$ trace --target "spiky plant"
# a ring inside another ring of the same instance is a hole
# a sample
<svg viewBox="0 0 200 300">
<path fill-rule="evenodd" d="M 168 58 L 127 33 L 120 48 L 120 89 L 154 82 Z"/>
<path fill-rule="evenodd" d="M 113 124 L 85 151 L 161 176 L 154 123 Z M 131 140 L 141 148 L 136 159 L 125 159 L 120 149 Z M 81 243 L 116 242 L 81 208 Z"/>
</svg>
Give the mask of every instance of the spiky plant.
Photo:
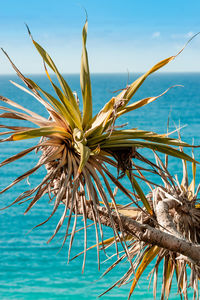
<svg viewBox="0 0 200 300">
<path fill-rule="evenodd" d="M 44 90 L 32 80 L 24 76 L 13 63 L 7 53 L 3 50 L 17 74 L 22 80 L 27 88 L 16 83 L 11 82 L 16 86 L 31 95 L 43 105 L 49 114 L 48 119 L 2 96 L 0 100 L 17 109 L 1 106 L 0 109 L 4 111 L 0 116 L 1 118 L 23 120 L 33 123 L 32 127 L 0 125 L 9 130 L 0 134 L 9 136 L 0 142 L 13 142 L 26 139 L 41 138 L 39 143 L 3 161 L 0 165 L 1 167 L 23 157 L 34 150 L 41 151 L 41 156 L 35 167 L 20 176 L 0 192 L 2 194 L 18 183 L 32 174 L 42 166 L 46 167 L 47 173 L 40 183 L 34 188 L 23 192 L 8 206 L 26 201 L 30 202 L 25 212 L 26 213 L 46 194 L 54 204 L 53 210 L 48 219 L 36 226 L 44 224 L 53 216 L 59 205 L 63 204 L 64 211 L 50 240 L 52 240 L 63 224 L 66 216 L 68 216 L 64 242 L 69 234 L 70 224 L 74 213 L 74 221 L 69 244 L 69 257 L 76 229 L 78 213 L 83 215 L 84 230 L 85 234 L 84 243 L 84 253 L 83 270 L 84 270 L 87 246 L 87 218 L 93 219 L 96 232 L 97 250 L 99 262 L 99 234 L 104 249 L 102 224 L 104 213 L 108 214 L 108 222 L 114 233 L 114 240 L 117 252 L 117 242 L 120 241 L 129 260 L 133 271 L 132 254 L 126 244 L 127 237 L 117 204 L 115 200 L 115 194 L 112 192 L 110 182 L 120 189 L 125 196 L 140 209 L 152 220 L 153 209 L 138 182 L 136 175 L 132 172 L 133 160 L 152 165 L 140 152 L 141 147 L 190 161 L 195 160 L 175 147 L 180 146 L 190 146 L 179 140 L 169 138 L 168 134 L 157 134 L 153 132 L 134 129 L 117 129 L 115 122 L 119 117 L 154 101 L 168 91 L 166 91 L 160 95 L 146 98 L 131 104 L 128 103 L 148 76 L 161 68 L 174 59 L 182 50 L 176 55 L 160 61 L 147 72 L 119 93 L 116 97 L 112 97 L 97 114 L 93 116 L 92 109 L 92 95 L 86 43 L 87 35 L 87 19 L 82 32 L 83 49 L 82 50 L 80 80 L 83 104 L 83 111 L 80 110 L 76 95 L 72 91 L 47 52 L 33 39 L 29 29 L 28 31 L 34 45 L 43 59 L 46 74 L 57 96 L 53 96 Z M 132 193 L 121 184 L 118 177 L 113 175 L 109 169 L 111 165 L 123 176 L 127 176 L 133 188 Z M 48 71 L 48 67 L 56 74 L 60 87 L 53 82 Z M 112 212 L 113 207 L 117 215 L 118 227 L 114 220 Z M 139 197 L 145 207 L 142 209 L 137 202 Z M 140 171 L 139 165 L 135 168 Z M 109 204 L 110 199 L 113 205 Z"/>
<path fill-rule="evenodd" d="M 127 216 L 137 221 L 142 224 L 151 224 L 151 226 L 165 232 L 170 232 L 181 240 L 185 240 L 197 245 L 200 245 L 200 206 L 198 197 L 198 193 L 200 189 L 200 183 L 195 192 L 196 162 L 192 163 L 192 180 L 190 184 L 187 169 L 187 162 L 183 159 L 183 176 L 181 184 L 177 176 L 173 177 L 170 173 L 167 167 L 168 158 L 165 165 L 155 152 L 155 157 L 157 165 L 157 172 L 162 179 L 164 184 L 163 186 L 154 186 L 148 183 L 151 191 L 147 196 L 148 201 L 153 211 L 153 218 L 147 215 L 142 211 L 132 207 L 126 208 L 119 208 L 120 214 Z M 149 274 L 150 281 L 149 286 L 153 278 L 153 291 L 154 299 L 156 299 L 157 289 L 157 282 L 158 274 L 162 271 L 161 299 L 168 299 L 170 294 L 174 274 L 176 274 L 178 294 L 185 299 L 188 300 L 188 287 L 193 288 L 193 299 L 199 299 L 198 282 L 200 279 L 200 268 L 194 261 L 179 253 L 171 251 L 153 244 L 152 245 L 136 239 L 132 236 L 126 236 L 130 256 L 132 260 L 134 269 L 130 268 L 117 282 L 106 291 L 102 295 L 114 287 L 123 285 L 130 281 L 132 281 L 131 287 L 128 299 L 130 298 L 142 274 L 153 261 L 155 261 Z M 105 271 L 104 276 L 125 259 L 127 255 L 123 254 Z M 110 238 L 104 242 L 108 247 L 113 244 L 114 239 Z"/>
</svg>

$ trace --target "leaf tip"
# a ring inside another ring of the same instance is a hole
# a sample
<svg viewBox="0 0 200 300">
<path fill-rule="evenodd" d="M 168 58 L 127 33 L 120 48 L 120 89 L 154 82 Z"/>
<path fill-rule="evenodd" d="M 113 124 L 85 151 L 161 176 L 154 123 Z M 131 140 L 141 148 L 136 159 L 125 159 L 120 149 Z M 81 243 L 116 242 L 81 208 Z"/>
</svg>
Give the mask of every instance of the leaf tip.
<svg viewBox="0 0 200 300">
<path fill-rule="evenodd" d="M 79 168 L 76 175 L 73 180 L 73 182 L 77 182 L 76 181 L 80 176 L 82 172 L 83 171 Z"/>
<path fill-rule="evenodd" d="M 83 5 L 82 7 L 85 13 L 85 18 L 86 16 L 85 24 L 88 20 L 88 14 L 86 9 Z"/>
<path fill-rule="evenodd" d="M 7 56 L 7 54 L 5 50 L 4 51 L 3 47 L 1 47 L 2 52 Z"/>
<path fill-rule="evenodd" d="M 27 24 L 25 22 L 25 25 L 27 29 L 28 33 L 32 40 L 33 40 L 33 38 L 30 30 Z"/>
</svg>

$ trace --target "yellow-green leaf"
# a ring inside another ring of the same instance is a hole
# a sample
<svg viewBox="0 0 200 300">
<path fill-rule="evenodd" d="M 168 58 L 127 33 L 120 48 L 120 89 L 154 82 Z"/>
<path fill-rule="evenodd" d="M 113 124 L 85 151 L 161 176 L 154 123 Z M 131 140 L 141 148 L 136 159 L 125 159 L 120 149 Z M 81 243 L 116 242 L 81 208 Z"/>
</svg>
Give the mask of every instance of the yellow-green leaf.
<svg viewBox="0 0 200 300">
<path fill-rule="evenodd" d="M 166 267 L 165 274 L 165 278 L 164 287 L 166 299 L 168 299 L 170 293 L 171 285 L 172 281 L 175 268 L 175 264 L 171 258 L 169 257 Z"/>
<path fill-rule="evenodd" d="M 192 200 L 194 196 L 195 192 L 195 188 L 196 172 L 196 164 L 194 161 L 192 164 L 192 171 L 193 177 L 188 189 L 191 194 L 190 196 L 189 194 L 189 200 Z"/>
<path fill-rule="evenodd" d="M 146 268 L 156 256 L 159 253 L 160 249 L 158 246 L 152 246 L 151 248 L 146 250 L 142 260 L 137 270 L 130 290 L 128 299 L 130 299 L 130 297 L 132 294 L 139 279 L 143 272 Z"/>
<path fill-rule="evenodd" d="M 29 83 L 36 89 L 44 94 L 47 99 L 59 114 L 63 117 L 62 119 L 67 122 L 72 129 L 79 126 L 79 122 L 78 124 L 76 124 L 77 118 L 73 119 L 71 115 L 66 109 L 63 105 L 63 104 L 58 101 L 58 100 L 48 93 L 39 87 L 35 82 L 30 79 L 26 78 Z"/>
<path fill-rule="evenodd" d="M 79 144 L 78 142 L 78 148 L 80 155 L 80 161 L 78 170 L 78 174 L 80 174 L 82 171 L 84 167 L 90 156 L 91 152 L 90 148 L 84 145 L 82 145 L 84 144 L 80 142 Z"/>
<path fill-rule="evenodd" d="M 152 216 L 153 212 L 145 195 L 142 190 L 140 186 L 134 177 L 134 175 L 131 175 L 130 172 L 127 171 L 127 174 L 130 179 L 131 183 L 132 183 L 133 187 L 140 198 L 143 204 L 147 210 L 147 212 L 151 214 Z"/>
<path fill-rule="evenodd" d="M 14 141 L 26 139 L 29 139 L 44 136 L 53 136 L 51 135 L 57 136 L 61 136 L 59 135 L 65 136 L 69 138 L 72 137 L 61 127 L 40 127 L 42 128 L 33 129 L 20 132 L 13 134 L 9 139 L 9 140 Z"/>
<path fill-rule="evenodd" d="M 116 97 L 116 101 L 122 98 L 122 96 L 125 101 L 124 107 L 127 104 L 139 88 L 145 80 L 149 75 L 155 72 L 166 65 L 173 60 L 183 51 L 186 46 L 197 34 L 193 36 L 186 44 L 176 55 L 172 56 L 169 57 L 161 61 L 156 64 L 149 70 L 130 85 L 126 90 L 127 91 L 123 91 Z M 122 106 L 122 108 L 120 110 L 124 108 Z"/>
<path fill-rule="evenodd" d="M 34 40 L 29 29 L 27 25 L 28 32 L 31 38 L 33 43 L 41 56 L 43 59 L 48 65 L 55 73 L 61 86 L 66 97 L 73 105 L 77 110 L 78 112 L 78 105 L 76 101 L 70 88 L 65 80 L 59 72 L 56 66 L 51 58 L 47 52 Z"/>
<path fill-rule="evenodd" d="M 194 160 L 194 159 L 185 153 L 178 150 L 167 145 L 165 145 L 161 143 L 148 142 L 138 141 L 132 141 L 128 140 L 124 141 L 119 141 L 115 142 L 115 141 L 106 140 L 101 147 L 102 148 L 107 149 L 105 148 L 111 149 L 109 148 L 116 149 L 133 146 L 135 147 L 139 147 L 152 149 L 152 150 L 161 152 L 162 153 L 166 154 L 179 158 L 184 159 L 188 161 L 198 163 L 199 165 L 199 162 Z"/>
<path fill-rule="evenodd" d="M 134 110 L 144 106 L 154 101 L 162 96 L 168 92 L 170 88 L 176 87 L 174 86 L 171 87 L 166 90 L 161 94 L 157 96 L 152 97 L 148 97 L 135 102 L 134 103 L 127 106 L 123 107 L 123 109 L 118 112 L 117 117 L 121 116 L 121 115 Z"/>
<path fill-rule="evenodd" d="M 82 94 L 83 102 L 83 128 L 87 128 L 88 124 L 92 118 L 92 95 L 91 88 L 90 75 L 89 68 L 87 51 L 86 47 L 87 33 L 87 27 L 88 25 L 87 18 L 82 32 L 82 40 L 83 44 L 82 48 L 81 67 L 80 78 L 80 82 Z"/>
<path fill-rule="evenodd" d="M 57 95 L 62 103 L 64 107 L 68 112 L 71 116 L 74 121 L 76 125 L 79 129 L 82 129 L 82 125 L 81 114 L 79 108 L 73 106 L 73 105 L 66 97 L 62 92 L 53 82 L 44 63 L 45 69 L 47 76 L 53 87 Z"/>
<path fill-rule="evenodd" d="M 114 104 L 115 102 L 113 97 L 103 108 L 92 120 L 87 131 L 86 132 L 86 137 L 93 137 L 101 136 L 113 112 L 114 106 Z"/>
</svg>

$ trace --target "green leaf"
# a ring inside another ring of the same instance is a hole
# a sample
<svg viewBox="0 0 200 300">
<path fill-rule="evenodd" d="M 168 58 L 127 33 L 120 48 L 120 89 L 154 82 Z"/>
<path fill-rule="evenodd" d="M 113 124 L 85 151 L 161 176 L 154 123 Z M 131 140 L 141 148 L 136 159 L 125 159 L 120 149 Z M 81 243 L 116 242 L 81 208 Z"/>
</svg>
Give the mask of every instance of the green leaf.
<svg viewBox="0 0 200 300">
<path fill-rule="evenodd" d="M 172 56 L 169 57 L 161 61 L 156 64 L 149 70 L 132 83 L 127 89 L 122 91 L 121 93 L 117 95 L 116 100 L 116 101 L 124 99 L 125 103 L 124 106 L 126 106 L 130 100 L 139 88 L 143 83 L 148 76 L 160 69 L 176 58 L 184 49 L 187 45 L 197 34 L 193 36 L 186 44 L 176 55 Z M 123 107 L 119 109 L 122 110 L 123 108 Z"/>
<path fill-rule="evenodd" d="M 179 158 L 184 159 L 191 162 L 195 162 L 199 164 L 200 163 L 196 161 L 191 157 L 185 153 L 178 150 L 167 145 L 151 142 L 135 141 L 124 140 L 118 141 L 112 141 L 106 140 L 101 146 L 102 149 L 107 149 L 105 148 L 112 149 L 116 149 L 134 146 L 137 147 L 148 148 L 166 154 Z"/>
<path fill-rule="evenodd" d="M 76 175 L 79 175 L 82 171 L 90 156 L 91 152 L 90 148 L 86 146 L 81 142 L 79 143 L 77 143 L 79 152 L 80 154 L 80 161 L 78 170 L 78 174 Z"/>
<path fill-rule="evenodd" d="M 89 128 L 86 132 L 85 135 L 88 139 L 89 136 L 90 138 L 93 137 L 101 136 L 108 124 L 109 122 L 110 124 L 109 120 L 113 112 L 114 108 L 114 98 L 112 98 L 101 110 L 92 120 L 90 123 Z"/>
<path fill-rule="evenodd" d="M 72 119 L 71 115 L 70 114 L 63 105 L 63 104 L 58 101 L 58 100 L 48 93 L 46 92 L 38 86 L 35 82 L 30 79 L 27 78 L 27 81 L 36 89 L 44 94 L 47 99 L 60 115 L 63 116 L 63 121 L 65 121 L 69 124 L 72 129 L 79 126 L 79 124 L 76 124 L 77 119 Z"/>
<path fill-rule="evenodd" d="M 134 188 L 135 190 L 142 202 L 144 206 L 147 210 L 147 212 L 151 214 L 152 216 L 153 212 L 145 195 L 142 190 L 140 186 L 134 177 L 134 175 L 130 174 L 130 172 L 128 171 L 126 172 L 133 186 L 133 190 Z"/>
<path fill-rule="evenodd" d="M 83 102 L 83 128 L 87 127 L 89 122 L 92 118 L 92 95 L 91 88 L 90 75 L 89 68 L 87 51 L 86 47 L 87 33 L 87 27 L 88 25 L 87 18 L 82 32 L 82 40 L 83 44 L 82 48 L 81 67 L 80 78 L 80 82 L 82 94 Z"/>
<path fill-rule="evenodd" d="M 153 132 L 146 131 L 134 129 L 129 129 L 131 130 L 127 130 L 113 131 L 111 136 L 109 137 L 109 141 L 118 141 L 116 140 L 122 141 L 134 139 L 141 139 L 150 141 L 155 142 L 160 144 L 164 144 L 178 146 L 189 147 L 193 147 L 193 146 L 179 140 L 167 137 L 171 133 L 165 134 L 157 134 Z"/>
<path fill-rule="evenodd" d="M 70 88 L 67 83 L 59 72 L 56 66 L 51 58 L 47 52 L 34 40 L 27 25 L 26 25 L 30 36 L 32 40 L 32 41 L 39 53 L 42 57 L 43 59 L 48 65 L 55 73 L 57 77 L 63 91 L 66 97 L 73 105 L 76 109 L 78 112 L 79 108 L 78 105 Z"/>
<path fill-rule="evenodd" d="M 191 192 L 191 195 L 189 195 L 189 199 L 192 200 L 194 196 L 195 192 L 195 188 L 196 174 L 196 164 L 194 161 L 192 164 L 192 173 L 193 175 L 192 180 L 188 188 L 189 192 Z"/>
<path fill-rule="evenodd" d="M 74 105 L 70 102 L 68 100 L 64 94 L 62 92 L 53 82 L 44 63 L 45 69 L 47 76 L 53 87 L 57 95 L 61 101 L 63 105 L 68 112 L 71 116 L 73 120 L 74 120 L 77 127 L 82 130 L 82 125 L 81 114 L 79 108 L 72 106 Z"/>
</svg>

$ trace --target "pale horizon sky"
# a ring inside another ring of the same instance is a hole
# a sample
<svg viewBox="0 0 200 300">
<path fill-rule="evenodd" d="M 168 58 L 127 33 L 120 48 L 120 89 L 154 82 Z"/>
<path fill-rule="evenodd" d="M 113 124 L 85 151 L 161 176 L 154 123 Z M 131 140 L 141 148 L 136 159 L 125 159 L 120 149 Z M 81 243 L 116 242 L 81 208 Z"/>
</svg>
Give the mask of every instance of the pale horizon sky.
<svg viewBox="0 0 200 300">
<path fill-rule="evenodd" d="M 88 0 L 76 1 L 60 0 L 56 3 L 51 0 L 28 2 L 24 0 L 14 1 L 1 2 L 0 21 L 0 44 L 23 73 L 40 74 L 44 72 L 41 58 L 34 47 L 28 35 L 24 23 L 28 24 L 35 40 L 45 48 L 52 58 L 59 69 L 63 73 L 79 73 L 80 69 L 81 45 L 81 34 L 85 19 L 84 6 L 88 14 L 88 39 L 87 46 L 91 73 L 127 73 L 127 68 L 130 73 L 144 72 L 160 60 L 176 54 L 193 35 L 200 31 L 200 2 L 194 0 L 190 2 L 185 0 L 181 1 L 168 0 L 167 2 L 158 1 L 112 0 Z M 176 60 L 167 65 L 161 72 L 200 72 L 200 34 L 191 42 Z M 15 73 L 4 55 L 0 52 L 0 74 L 10 74 Z"/>
</svg>

